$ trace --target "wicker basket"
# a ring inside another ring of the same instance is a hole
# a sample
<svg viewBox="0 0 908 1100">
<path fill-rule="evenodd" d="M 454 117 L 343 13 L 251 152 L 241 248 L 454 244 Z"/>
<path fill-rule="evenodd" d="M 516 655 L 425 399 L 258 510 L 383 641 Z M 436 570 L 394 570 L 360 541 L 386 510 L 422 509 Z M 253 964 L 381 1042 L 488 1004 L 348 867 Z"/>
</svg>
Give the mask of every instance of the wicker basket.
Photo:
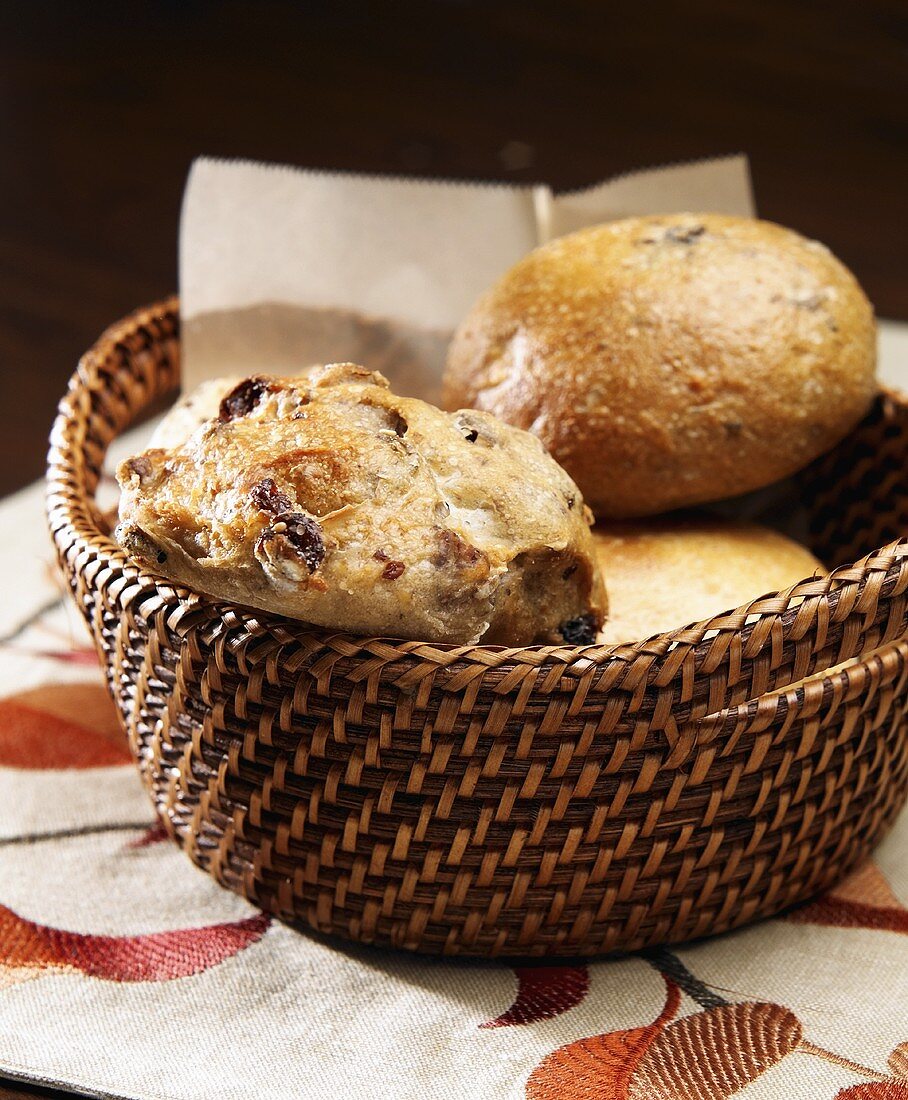
<svg viewBox="0 0 908 1100">
<path fill-rule="evenodd" d="M 702 936 L 770 915 L 827 887 L 869 853 L 904 802 L 908 777 L 906 750 L 908 542 L 897 537 L 908 527 L 908 404 L 886 395 L 848 440 L 803 475 L 815 551 L 830 563 L 857 561 L 723 615 L 638 644 L 615 647 L 456 647 L 349 636 L 204 598 L 138 568 L 111 539 L 93 497 L 108 443 L 178 380 L 178 312 L 173 301 L 138 312 L 107 332 L 80 363 L 54 426 L 49 464 L 49 520 L 65 575 L 92 634 L 144 782 L 167 828 L 194 861 L 224 885 L 281 917 L 359 941 L 435 953 L 494 956 L 589 955 Z M 855 655 L 856 664 L 798 683 Z"/>
</svg>

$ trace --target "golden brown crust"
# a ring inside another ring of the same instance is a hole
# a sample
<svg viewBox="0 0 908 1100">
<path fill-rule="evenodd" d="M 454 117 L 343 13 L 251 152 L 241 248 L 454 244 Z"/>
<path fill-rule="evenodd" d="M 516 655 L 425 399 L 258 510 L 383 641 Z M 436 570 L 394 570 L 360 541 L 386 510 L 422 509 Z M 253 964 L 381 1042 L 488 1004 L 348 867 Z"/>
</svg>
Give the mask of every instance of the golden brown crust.
<svg viewBox="0 0 908 1100">
<path fill-rule="evenodd" d="M 824 246 L 771 223 L 728 216 L 686 214 L 629 219 L 574 233 L 535 250 L 511 269 L 477 304 L 453 337 L 444 380 L 444 407 L 472 405 L 537 434 L 579 485 L 587 502 L 600 518 L 645 515 L 747 492 L 793 473 L 842 438 L 865 412 L 875 392 L 875 330 L 872 309 L 853 276 Z"/>
<path fill-rule="evenodd" d="M 599 564 L 608 581 L 609 618 L 600 635 L 600 641 L 610 644 L 640 640 L 710 618 L 764 595 L 786 588 L 824 568 L 804 546 L 773 530 L 754 524 L 693 515 L 683 517 L 597 524 L 593 533 Z"/>
<path fill-rule="evenodd" d="M 394 396 L 382 376 L 345 363 L 316 369 L 297 379 L 253 377 L 220 394 L 219 412 L 180 441 L 181 424 L 175 424 L 175 446 L 153 448 L 124 462 L 117 471 L 122 490 L 118 538 L 132 554 L 155 571 L 213 595 L 342 630 L 457 643 L 479 640 L 509 644 L 565 640 L 585 615 L 591 642 L 605 611 L 605 599 L 588 528 L 592 518 L 574 484 L 533 437 L 473 410 L 449 415 L 423 402 Z"/>
</svg>

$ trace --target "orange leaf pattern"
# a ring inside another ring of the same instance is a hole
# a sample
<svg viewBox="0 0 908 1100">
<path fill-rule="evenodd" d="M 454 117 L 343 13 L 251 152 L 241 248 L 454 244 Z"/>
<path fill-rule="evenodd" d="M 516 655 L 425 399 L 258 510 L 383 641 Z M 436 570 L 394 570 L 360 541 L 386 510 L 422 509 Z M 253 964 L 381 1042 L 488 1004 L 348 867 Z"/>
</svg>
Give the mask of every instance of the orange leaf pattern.
<svg viewBox="0 0 908 1100">
<path fill-rule="evenodd" d="M 844 1088 L 837 1093 L 835 1100 L 908 1100 L 908 1086 L 901 1082 L 893 1080 L 884 1080 L 886 1081 L 865 1082 Z"/>
<path fill-rule="evenodd" d="M 887 1063 L 890 1070 L 894 1076 L 908 1078 L 908 1042 L 899 1045 L 892 1051 L 888 1058 Z"/>
<path fill-rule="evenodd" d="M 112 702 L 101 684 L 70 683 L 44 686 L 0 700 L 0 766 L 22 769 L 80 769 L 129 764 L 131 757 Z"/>
<path fill-rule="evenodd" d="M 627 1092 L 627 1100 L 722 1100 L 733 1095 L 796 1048 L 802 1036 L 800 1023 L 791 1011 L 779 1005 L 767 1003 L 743 1003 L 717 1006 L 684 1018 L 670 1025 L 651 1043 L 636 1069 Z"/>
<path fill-rule="evenodd" d="M 809 923 L 844 928 L 859 928 L 908 934 L 908 910 L 896 897 L 882 873 L 873 861 L 869 860 L 831 892 L 790 912 L 787 920 L 798 923 Z"/>
<path fill-rule="evenodd" d="M 637 1067 L 668 1021 L 674 1017 L 680 1004 L 680 990 L 674 982 L 666 979 L 666 1002 L 660 1015 L 650 1024 L 642 1027 L 595 1036 L 568 1044 L 553 1051 L 533 1070 L 527 1082 L 526 1093 L 528 1100 L 627 1100 L 629 1083 Z"/>
</svg>

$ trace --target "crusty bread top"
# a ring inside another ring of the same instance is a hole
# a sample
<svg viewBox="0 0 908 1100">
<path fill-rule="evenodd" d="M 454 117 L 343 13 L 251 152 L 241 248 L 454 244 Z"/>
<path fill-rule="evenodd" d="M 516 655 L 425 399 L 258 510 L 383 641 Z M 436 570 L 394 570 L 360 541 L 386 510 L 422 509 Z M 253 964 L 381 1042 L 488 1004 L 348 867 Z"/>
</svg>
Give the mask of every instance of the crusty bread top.
<svg viewBox="0 0 908 1100">
<path fill-rule="evenodd" d="M 599 637 L 608 644 L 640 640 L 721 614 L 768 593 L 782 590 L 824 568 L 808 549 L 774 530 L 755 524 L 694 515 L 636 521 L 614 522 L 595 526 L 593 535 L 600 566 L 608 580 L 609 618 Z"/>
<path fill-rule="evenodd" d="M 472 410 L 450 415 L 424 402 L 394 395 L 381 375 L 347 363 L 317 368 L 298 378 L 251 377 L 220 396 L 217 413 L 192 428 L 192 417 L 201 410 L 211 412 L 217 384 L 171 424 L 171 447 L 154 447 L 120 464 L 117 474 L 122 490 L 118 539 L 143 565 L 200 591 L 340 630 L 455 643 L 481 640 L 508 644 L 591 641 L 605 611 L 605 596 L 592 547 L 591 516 L 573 482 L 533 436 Z"/>
<path fill-rule="evenodd" d="M 476 406 L 537 434 L 577 482 L 588 504 L 602 517 L 644 515 L 743 493 L 789 475 L 841 439 L 864 414 L 875 392 L 875 330 L 872 309 L 852 274 L 822 245 L 772 223 L 728 216 L 684 214 L 626 219 L 562 237 L 528 254 L 482 297 L 456 333 L 449 352 L 444 389 L 445 407 Z"/>
</svg>

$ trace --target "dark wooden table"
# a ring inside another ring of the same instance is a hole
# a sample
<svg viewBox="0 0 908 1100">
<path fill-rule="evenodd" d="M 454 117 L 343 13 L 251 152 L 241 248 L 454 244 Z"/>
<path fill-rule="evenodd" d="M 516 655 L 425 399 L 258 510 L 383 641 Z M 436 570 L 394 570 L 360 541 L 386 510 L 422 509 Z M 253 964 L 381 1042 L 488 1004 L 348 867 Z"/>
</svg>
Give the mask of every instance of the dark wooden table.
<svg viewBox="0 0 908 1100">
<path fill-rule="evenodd" d="M 402 1 L 391 4 L 240 2 L 81 3 L 46 1 L 0 7 L 0 494 L 40 476 L 52 411 L 79 354 L 106 324 L 139 304 L 166 294 L 176 285 L 176 228 L 183 182 L 190 160 L 199 153 L 259 158 L 315 166 L 417 174 L 547 181 L 559 188 L 577 187 L 632 167 L 743 150 L 749 152 L 761 214 L 824 240 L 854 269 L 884 317 L 908 318 L 908 265 L 905 254 L 908 213 L 908 9 L 902 0 L 840 0 L 819 5 L 777 0 L 689 0 L 685 3 Z M 0 1098 L 47 1094 L 0 1087 Z"/>
</svg>

